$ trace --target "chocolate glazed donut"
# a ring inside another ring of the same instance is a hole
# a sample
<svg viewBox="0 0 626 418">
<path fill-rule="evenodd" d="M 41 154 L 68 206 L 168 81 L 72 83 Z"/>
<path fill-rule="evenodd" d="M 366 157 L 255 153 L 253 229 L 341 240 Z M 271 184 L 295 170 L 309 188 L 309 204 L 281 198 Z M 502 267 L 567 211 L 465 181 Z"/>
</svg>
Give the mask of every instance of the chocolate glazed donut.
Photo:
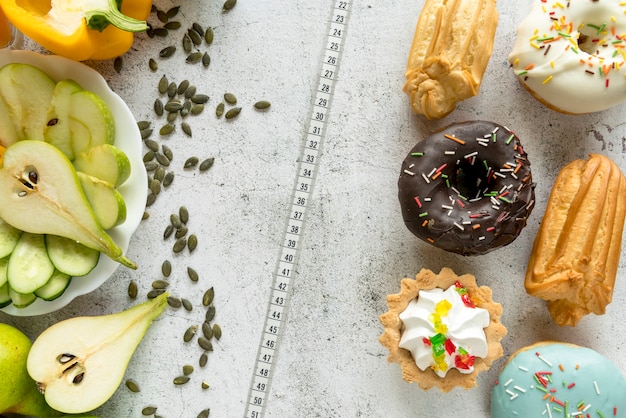
<svg viewBox="0 0 626 418">
<path fill-rule="evenodd" d="M 405 224 L 410 231 L 421 239 L 444 250 L 464 255 L 479 255 L 508 244 L 514 240 L 525 226 L 534 205 L 534 188 L 529 161 L 517 136 L 507 128 L 496 123 L 484 121 L 471 121 L 450 126 L 426 138 L 415 146 L 404 160 L 398 182 L 400 203 Z"/>
</svg>

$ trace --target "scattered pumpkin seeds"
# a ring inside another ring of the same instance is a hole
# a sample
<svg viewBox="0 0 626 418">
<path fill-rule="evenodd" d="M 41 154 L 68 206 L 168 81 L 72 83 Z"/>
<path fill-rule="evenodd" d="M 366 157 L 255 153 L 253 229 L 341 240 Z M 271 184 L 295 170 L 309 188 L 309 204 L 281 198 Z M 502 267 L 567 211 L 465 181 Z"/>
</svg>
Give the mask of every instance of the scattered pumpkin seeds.
<svg viewBox="0 0 626 418">
<path fill-rule="evenodd" d="M 225 117 L 226 119 L 230 119 L 234 118 L 239 115 L 242 109 L 241 107 L 235 107 L 230 109 L 226 112 Z"/>
<path fill-rule="evenodd" d="M 123 65 L 123 61 L 122 57 L 119 57 L 119 56 L 114 59 L 114 68 L 117 73 L 120 73 L 122 69 Z"/>
<path fill-rule="evenodd" d="M 254 108 L 258 110 L 264 110 L 270 108 L 271 105 L 269 101 L 264 100 L 260 100 L 262 101 L 259 101 L 254 104 Z"/>
<path fill-rule="evenodd" d="M 144 164 L 145 169 L 149 172 L 154 171 L 159 167 L 159 163 L 155 161 L 149 161 Z"/>
<path fill-rule="evenodd" d="M 150 214 L 146 211 L 144 211 L 141 219 L 143 222 L 143 220 L 147 220 L 150 216 Z"/>
<path fill-rule="evenodd" d="M 159 53 L 159 56 L 162 58 L 166 58 L 170 57 L 175 53 L 176 49 L 176 47 L 172 45 L 162 49 Z"/>
<path fill-rule="evenodd" d="M 153 130 L 154 129 L 148 128 L 140 130 L 141 138 L 145 140 L 146 139 L 152 134 Z"/>
<path fill-rule="evenodd" d="M 194 45 L 199 45 L 202 43 L 202 39 L 201 34 L 200 34 L 192 28 L 191 28 L 189 29 L 188 29 L 187 33 L 191 40 Z"/>
<path fill-rule="evenodd" d="M 167 29 L 163 28 L 154 28 L 153 31 L 152 31 L 154 35 L 161 37 L 166 37 L 168 34 L 169 33 Z"/>
<path fill-rule="evenodd" d="M 214 324 L 213 327 L 213 337 L 219 341 L 222 335 L 222 330 L 220 326 L 218 324 Z"/>
<path fill-rule="evenodd" d="M 184 80 L 178 85 L 177 92 L 180 95 L 184 94 L 184 93 L 189 86 L 190 82 L 188 80 Z"/>
<path fill-rule="evenodd" d="M 169 83 L 167 77 L 164 75 L 163 75 L 160 80 L 158 84 L 158 90 L 160 94 L 164 94 L 168 91 L 167 90 Z"/>
<path fill-rule="evenodd" d="M 181 307 L 182 305 L 181 299 L 176 297 L 170 296 L 167 297 L 167 302 L 170 307 L 177 309 Z"/>
<path fill-rule="evenodd" d="M 224 102 L 222 102 L 218 104 L 216 108 L 216 116 L 219 118 L 223 115 L 225 106 Z"/>
<path fill-rule="evenodd" d="M 173 383 L 176 385 L 182 385 L 188 383 L 190 379 L 188 376 L 179 376 L 175 378 L 174 377 Z"/>
<path fill-rule="evenodd" d="M 204 321 L 201 328 L 202 330 L 202 332 L 205 338 L 209 339 L 213 338 L 213 329 L 209 322 Z"/>
<path fill-rule="evenodd" d="M 224 96 L 224 100 L 229 104 L 234 105 L 237 103 L 237 99 L 235 95 L 231 93 L 225 93 Z"/>
<path fill-rule="evenodd" d="M 162 182 L 163 187 L 167 187 L 172 184 L 172 183 L 174 179 L 174 172 L 171 171 L 166 173 L 164 178 Z"/>
<path fill-rule="evenodd" d="M 192 25 L 192 29 L 196 31 L 197 33 L 201 35 L 204 33 L 204 29 L 203 28 L 199 23 L 195 22 Z"/>
<path fill-rule="evenodd" d="M 213 351 L 213 346 L 211 342 L 205 337 L 204 336 L 200 336 L 198 339 L 198 343 L 201 348 L 207 351 Z"/>
<path fill-rule="evenodd" d="M 184 365 L 182 369 L 184 375 L 187 376 L 188 376 L 194 372 L 194 367 L 191 365 Z"/>
<path fill-rule="evenodd" d="M 182 237 L 177 240 L 176 241 L 173 246 L 173 251 L 176 253 L 180 253 L 186 247 L 187 243 L 187 241 L 185 237 Z"/>
<path fill-rule="evenodd" d="M 199 160 L 197 157 L 190 157 L 185 161 L 184 166 L 184 168 L 192 168 L 196 166 L 198 164 Z"/>
<path fill-rule="evenodd" d="M 215 316 L 216 310 L 214 305 L 211 305 L 207 307 L 207 311 L 205 317 L 207 322 L 209 322 L 213 320 Z"/>
<path fill-rule="evenodd" d="M 161 294 L 162 294 L 166 291 L 163 289 L 151 289 L 147 294 L 147 298 L 149 299 L 153 299 Z"/>
<path fill-rule="evenodd" d="M 164 26 L 165 29 L 171 30 L 175 30 L 180 28 L 181 27 L 181 23 L 178 21 L 168 21 Z"/>
<path fill-rule="evenodd" d="M 186 122 L 182 122 L 181 124 L 181 128 L 182 130 L 187 136 L 192 137 L 192 131 L 190 125 Z"/>
<path fill-rule="evenodd" d="M 205 51 L 203 55 L 202 56 L 202 60 L 201 60 L 204 67 L 208 67 L 210 65 L 211 59 L 209 54 Z"/>
<path fill-rule="evenodd" d="M 163 23 L 167 23 L 169 19 L 169 18 L 166 12 L 161 10 L 157 10 L 157 18 Z"/>
<path fill-rule="evenodd" d="M 158 117 L 159 116 L 162 116 L 164 112 L 164 106 L 162 101 L 158 98 L 157 98 L 154 103 L 154 104 L 153 108 Z"/>
<path fill-rule="evenodd" d="M 188 53 L 189 53 L 192 51 L 193 45 L 192 41 L 189 35 L 187 34 L 186 33 L 183 37 L 182 42 L 183 50 Z"/>
<path fill-rule="evenodd" d="M 195 94 L 189 98 L 194 103 L 199 104 L 203 104 L 209 101 L 209 96 L 204 94 Z"/>
<path fill-rule="evenodd" d="M 202 53 L 198 51 L 190 53 L 187 57 L 186 60 L 187 63 L 195 63 L 199 62 L 202 58 Z"/>
<path fill-rule="evenodd" d="M 165 111 L 172 112 L 177 112 L 181 110 L 183 106 L 180 100 L 174 99 L 172 99 L 165 104 L 164 109 Z"/>
<path fill-rule="evenodd" d="M 162 182 L 165 175 L 165 171 L 163 167 L 161 167 L 161 166 L 157 168 L 154 173 L 153 176 L 154 179 L 159 181 Z"/>
<path fill-rule="evenodd" d="M 185 332 L 183 338 L 184 342 L 188 342 L 192 340 L 195 335 L 197 331 L 198 327 L 197 325 L 192 325 L 194 326 L 190 326 Z"/>
<path fill-rule="evenodd" d="M 187 243 L 188 249 L 191 253 L 192 252 L 197 248 L 198 240 L 196 235 L 195 234 L 191 234 L 188 239 Z"/>
<path fill-rule="evenodd" d="M 190 267 L 187 267 L 187 270 L 188 276 L 192 282 L 198 282 L 199 278 L 197 271 Z"/>
<path fill-rule="evenodd" d="M 153 152 L 157 152 L 159 148 L 159 146 L 157 142 L 153 140 L 149 139 L 146 139 L 144 142 L 147 148 Z"/>
<path fill-rule="evenodd" d="M 222 11 L 228 11 L 235 7 L 237 0 L 226 0 L 226 1 L 223 5 Z"/>
<path fill-rule="evenodd" d="M 172 269 L 171 262 L 168 260 L 164 260 L 166 261 L 163 261 L 161 268 L 162 273 L 164 277 L 169 277 L 171 274 Z M 172 227 L 173 228 L 171 225 L 168 225 L 168 227 Z"/>
<path fill-rule="evenodd" d="M 204 104 L 195 104 L 191 107 L 190 112 L 193 115 L 197 115 L 201 113 L 204 109 Z"/>
<path fill-rule="evenodd" d="M 126 387 L 132 392 L 135 393 L 141 392 L 139 386 L 136 381 L 135 381 L 131 379 L 127 379 L 125 382 Z"/>
<path fill-rule="evenodd" d="M 203 390 L 209 389 L 210 385 L 205 381 L 202 381 L 202 382 L 201 386 Z"/>
<path fill-rule="evenodd" d="M 150 127 L 150 123 L 151 122 L 143 120 L 145 121 L 138 121 L 137 123 L 137 127 L 141 130 L 146 129 Z"/>
<path fill-rule="evenodd" d="M 186 99 L 190 99 L 196 94 L 197 88 L 195 85 L 190 85 L 185 91 L 184 96 Z"/>
<path fill-rule="evenodd" d="M 171 214 L 170 217 L 170 223 L 175 227 L 173 228 L 180 229 L 182 226 L 182 222 L 180 218 L 177 214 Z"/>
<path fill-rule="evenodd" d="M 207 352 L 203 352 L 200 357 L 199 360 L 199 366 L 203 368 L 204 367 L 205 367 L 208 361 L 208 356 Z"/>
<path fill-rule="evenodd" d="M 142 409 L 142 415 L 147 416 L 155 414 L 157 410 L 157 407 L 151 406 L 147 406 Z"/>
<path fill-rule="evenodd" d="M 167 123 L 161 128 L 159 132 L 161 136 L 166 136 L 171 134 L 175 129 L 175 125 L 171 123 Z"/>
<path fill-rule="evenodd" d="M 214 37 L 214 32 L 212 28 L 210 27 L 208 27 L 205 32 L 204 35 L 205 41 L 208 45 L 212 44 Z"/>
<path fill-rule="evenodd" d="M 209 170 L 212 166 L 214 162 L 214 158 L 212 157 L 210 157 L 201 162 L 199 169 L 201 172 Z"/>
<path fill-rule="evenodd" d="M 169 282 L 165 280 L 159 279 L 154 281 L 153 281 L 151 285 L 153 289 L 165 289 L 169 286 Z"/>
<path fill-rule="evenodd" d="M 184 309 L 190 312 L 191 311 L 193 310 L 193 306 L 191 302 L 187 299 L 185 298 L 181 298 L 181 301 Z"/>
<path fill-rule="evenodd" d="M 155 159 L 155 152 L 153 151 L 149 151 L 145 153 L 142 158 L 143 162 L 146 163 L 151 161 Z"/>
<path fill-rule="evenodd" d="M 171 149 L 166 145 L 163 145 L 161 146 L 162 152 L 169 161 L 173 160 L 173 153 Z"/>
<path fill-rule="evenodd" d="M 158 163 L 162 165 L 162 166 L 166 166 L 166 167 L 170 165 L 170 161 L 164 154 L 160 153 L 156 152 L 158 153 L 155 153 L 155 157 Z"/>
<path fill-rule="evenodd" d="M 173 18 L 174 17 L 178 14 L 180 7 L 181 6 L 175 6 L 169 9 L 168 9 L 166 13 L 169 18 Z"/>
<path fill-rule="evenodd" d="M 185 226 L 180 227 L 182 228 L 176 230 L 175 234 L 175 238 L 178 238 L 176 239 L 183 237 L 187 234 L 188 230 L 189 229 Z"/>
<path fill-rule="evenodd" d="M 166 239 L 170 237 L 174 230 L 174 227 L 170 224 L 169 226 L 168 224 L 166 228 L 165 228 L 163 236 L 164 236 L 164 239 Z"/>
<path fill-rule="evenodd" d="M 156 195 L 152 194 L 149 194 L 146 199 L 146 207 L 148 207 L 152 205 L 156 200 Z"/>
<path fill-rule="evenodd" d="M 180 221 L 184 224 L 188 223 L 189 218 L 189 214 L 188 210 L 185 206 L 181 206 L 179 209 L 179 217 Z"/>
<path fill-rule="evenodd" d="M 204 294 L 203 297 L 202 302 L 204 306 L 208 306 L 213 302 L 214 296 L 214 288 L 212 287 L 208 289 L 207 289 Z"/>
<path fill-rule="evenodd" d="M 198 414 L 197 418 L 209 418 L 210 410 L 211 409 L 205 409 Z"/>
</svg>

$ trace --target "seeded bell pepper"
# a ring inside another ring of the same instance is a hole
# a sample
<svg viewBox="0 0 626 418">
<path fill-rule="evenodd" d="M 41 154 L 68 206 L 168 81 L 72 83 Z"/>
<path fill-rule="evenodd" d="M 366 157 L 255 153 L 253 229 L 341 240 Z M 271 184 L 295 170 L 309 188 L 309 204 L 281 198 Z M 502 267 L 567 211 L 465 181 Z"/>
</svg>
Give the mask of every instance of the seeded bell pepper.
<svg viewBox="0 0 626 418">
<path fill-rule="evenodd" d="M 129 50 L 133 42 L 134 32 L 145 31 L 148 27 L 146 21 L 150 13 L 152 0 L 123 0 L 120 8 L 116 0 L 0 0 L 0 6 L 13 25 L 25 35 L 51 52 L 74 60 L 81 61 L 89 59 L 102 60 L 114 58 Z"/>
</svg>

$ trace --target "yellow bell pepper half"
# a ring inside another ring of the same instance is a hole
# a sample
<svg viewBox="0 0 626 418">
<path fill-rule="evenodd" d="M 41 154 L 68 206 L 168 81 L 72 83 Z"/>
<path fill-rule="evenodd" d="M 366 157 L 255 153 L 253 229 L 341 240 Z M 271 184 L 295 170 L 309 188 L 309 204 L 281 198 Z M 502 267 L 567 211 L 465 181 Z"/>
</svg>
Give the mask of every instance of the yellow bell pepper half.
<svg viewBox="0 0 626 418">
<path fill-rule="evenodd" d="M 78 61 L 89 60 L 102 60 L 114 58 L 128 51 L 132 45 L 134 38 L 133 32 L 145 31 L 148 27 L 146 22 L 152 6 L 152 0 L 123 0 L 120 8 L 115 0 L 0 0 L 0 7 L 12 24 L 26 36 L 51 52 Z"/>
</svg>

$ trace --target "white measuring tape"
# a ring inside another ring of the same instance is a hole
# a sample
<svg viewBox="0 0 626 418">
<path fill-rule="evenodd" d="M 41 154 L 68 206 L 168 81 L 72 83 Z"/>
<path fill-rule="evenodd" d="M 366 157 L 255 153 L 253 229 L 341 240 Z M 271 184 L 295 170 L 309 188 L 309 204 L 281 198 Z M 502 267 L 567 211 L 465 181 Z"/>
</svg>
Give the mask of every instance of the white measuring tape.
<svg viewBox="0 0 626 418">
<path fill-rule="evenodd" d="M 300 252 L 300 238 L 303 236 L 310 198 L 317 173 L 322 146 L 326 132 L 327 120 L 332 100 L 342 53 L 348 20 L 352 1 L 334 1 L 325 44 L 317 88 L 314 95 L 310 117 L 301 149 L 288 217 L 276 266 L 262 335 L 257 354 L 252 381 L 249 391 L 245 414 L 245 418 L 261 418 L 265 413 L 278 350 L 287 313 L 291 289 Z"/>
</svg>

